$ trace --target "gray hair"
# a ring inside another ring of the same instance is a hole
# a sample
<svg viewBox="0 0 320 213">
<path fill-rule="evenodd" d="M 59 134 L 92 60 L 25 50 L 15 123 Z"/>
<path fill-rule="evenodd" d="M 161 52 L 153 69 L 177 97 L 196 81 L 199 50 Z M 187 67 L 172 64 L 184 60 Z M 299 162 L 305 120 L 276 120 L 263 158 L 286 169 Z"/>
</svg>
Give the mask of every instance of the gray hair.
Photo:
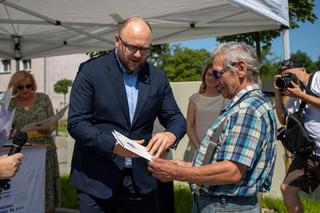
<svg viewBox="0 0 320 213">
<path fill-rule="evenodd" d="M 213 59 L 217 54 L 223 53 L 225 56 L 223 63 L 223 67 L 226 69 L 229 69 L 235 66 L 238 61 L 242 60 L 246 63 L 248 70 L 248 77 L 247 75 L 248 80 L 256 82 L 258 81 L 259 72 L 260 66 L 259 61 L 253 47 L 245 43 L 241 42 L 229 42 L 225 43 L 220 44 L 212 50 L 212 55 Z"/>
</svg>

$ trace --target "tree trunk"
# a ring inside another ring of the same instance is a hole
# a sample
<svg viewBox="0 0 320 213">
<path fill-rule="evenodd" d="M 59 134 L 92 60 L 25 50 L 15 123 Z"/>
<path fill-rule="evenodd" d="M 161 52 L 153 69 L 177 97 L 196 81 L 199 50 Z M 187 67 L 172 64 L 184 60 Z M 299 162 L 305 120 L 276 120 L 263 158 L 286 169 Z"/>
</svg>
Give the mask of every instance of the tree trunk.
<svg viewBox="0 0 320 213">
<path fill-rule="evenodd" d="M 261 48 L 260 44 L 261 38 L 260 32 L 256 32 L 255 35 L 256 52 L 256 53 L 259 60 L 260 63 L 261 61 Z"/>
<path fill-rule="evenodd" d="M 64 102 L 63 103 L 65 107 L 66 105 L 66 93 L 64 93 Z"/>
</svg>

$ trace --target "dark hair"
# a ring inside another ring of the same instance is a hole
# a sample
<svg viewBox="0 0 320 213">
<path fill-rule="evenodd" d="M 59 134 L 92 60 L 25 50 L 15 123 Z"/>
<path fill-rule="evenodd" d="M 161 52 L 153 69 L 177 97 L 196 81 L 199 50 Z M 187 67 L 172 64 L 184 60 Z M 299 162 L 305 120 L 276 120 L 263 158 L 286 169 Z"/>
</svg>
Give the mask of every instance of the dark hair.
<svg viewBox="0 0 320 213">
<path fill-rule="evenodd" d="M 279 69 L 279 73 L 280 73 L 285 70 L 288 69 L 296 68 L 300 68 L 303 67 L 302 63 L 299 61 L 291 59 L 287 59 L 287 60 L 282 61 L 280 65 L 278 71 Z"/>
<path fill-rule="evenodd" d="M 206 74 L 209 68 L 211 71 L 210 67 L 211 69 L 213 64 L 211 63 L 209 63 L 209 65 L 208 63 L 202 73 L 202 82 L 200 86 L 199 91 L 200 94 L 204 92 L 207 87 L 207 85 L 205 81 Z"/>
</svg>

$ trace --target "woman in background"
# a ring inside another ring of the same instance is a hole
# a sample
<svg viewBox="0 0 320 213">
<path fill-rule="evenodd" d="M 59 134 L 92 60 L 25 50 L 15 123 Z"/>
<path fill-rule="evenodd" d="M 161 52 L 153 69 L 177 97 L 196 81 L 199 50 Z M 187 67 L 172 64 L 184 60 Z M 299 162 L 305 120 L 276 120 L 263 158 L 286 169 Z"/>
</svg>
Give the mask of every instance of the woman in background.
<svg viewBox="0 0 320 213">
<path fill-rule="evenodd" d="M 54 115 L 53 107 L 50 99 L 46 94 L 37 92 L 37 86 L 33 75 L 27 71 L 18 71 L 12 75 L 9 83 L 8 88 L 13 88 L 13 96 L 9 106 L 9 110 L 16 109 L 13 123 L 13 127 L 18 131 L 27 124 L 43 120 Z M 56 147 L 52 136 L 51 135 L 52 131 L 56 128 L 57 123 L 48 129 L 39 131 L 38 136 L 29 140 L 32 144 L 43 144 L 47 145 L 46 160 L 46 173 L 45 196 L 45 206 L 46 212 L 55 212 L 55 207 L 60 205 L 60 181 L 59 168 Z"/>
<path fill-rule="evenodd" d="M 189 138 L 190 142 L 190 150 L 189 161 L 192 160 L 196 149 L 203 138 L 209 126 L 214 122 L 218 115 L 225 105 L 227 101 L 221 96 L 216 88 L 216 80 L 212 74 L 212 63 L 209 63 L 205 68 L 202 74 L 202 82 L 199 89 L 199 92 L 195 93 L 190 96 L 189 101 L 187 112 L 187 134 Z"/>
</svg>

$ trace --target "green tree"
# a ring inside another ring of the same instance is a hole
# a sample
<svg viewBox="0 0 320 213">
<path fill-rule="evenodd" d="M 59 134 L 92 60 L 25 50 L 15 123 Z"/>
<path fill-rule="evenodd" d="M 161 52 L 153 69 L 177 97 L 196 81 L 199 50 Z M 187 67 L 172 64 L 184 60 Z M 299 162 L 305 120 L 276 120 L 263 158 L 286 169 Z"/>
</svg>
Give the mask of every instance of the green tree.
<svg viewBox="0 0 320 213">
<path fill-rule="evenodd" d="M 72 84 L 72 81 L 67 79 L 63 79 L 58 81 L 54 84 L 54 91 L 59 94 L 62 93 L 64 94 L 64 105 L 66 105 L 66 95 L 68 92 L 68 86 L 69 88 Z"/>
<path fill-rule="evenodd" d="M 320 70 L 320 56 L 319 55 L 317 62 L 316 60 L 315 64 L 317 68 L 317 72 L 318 71 Z"/>
<path fill-rule="evenodd" d="M 241 42 L 245 42 L 255 47 L 256 49 L 257 55 L 261 60 L 261 55 L 262 49 L 267 49 L 265 48 L 271 47 L 272 40 L 280 36 L 280 30 L 270 30 L 272 31 L 267 31 L 250 33 L 228 36 L 221 37 L 217 39 L 220 42 L 237 41 Z M 314 12 L 314 0 L 289 0 L 289 13 L 290 29 L 299 28 L 299 22 L 308 22 L 313 23 L 317 18 Z"/>
<path fill-rule="evenodd" d="M 263 49 L 261 58 L 261 63 L 260 74 L 261 78 L 272 79 L 278 72 L 278 68 L 280 61 L 280 60 L 275 54 L 270 51 L 272 49 L 269 47 L 265 49 Z"/>
<path fill-rule="evenodd" d="M 304 67 L 305 67 L 307 71 L 312 72 L 317 71 L 317 66 L 307 54 L 308 53 L 303 52 L 299 50 L 295 53 L 291 54 L 291 58 L 294 60 L 300 61 Z"/>
<path fill-rule="evenodd" d="M 163 67 L 164 58 L 169 55 L 170 55 L 170 49 L 169 44 L 158 44 L 160 45 L 155 45 L 152 47 L 152 51 L 148 59 L 148 62 L 160 68 L 161 67 Z"/>
<path fill-rule="evenodd" d="M 181 81 L 192 81 L 201 80 L 201 74 L 205 65 L 212 60 L 210 55 L 208 51 L 204 49 L 196 50 L 191 49 L 182 47 L 179 45 L 174 45 L 170 53 L 163 56 L 163 60 L 162 64 L 158 67 L 166 72 L 169 80 L 178 82 Z"/>
</svg>

